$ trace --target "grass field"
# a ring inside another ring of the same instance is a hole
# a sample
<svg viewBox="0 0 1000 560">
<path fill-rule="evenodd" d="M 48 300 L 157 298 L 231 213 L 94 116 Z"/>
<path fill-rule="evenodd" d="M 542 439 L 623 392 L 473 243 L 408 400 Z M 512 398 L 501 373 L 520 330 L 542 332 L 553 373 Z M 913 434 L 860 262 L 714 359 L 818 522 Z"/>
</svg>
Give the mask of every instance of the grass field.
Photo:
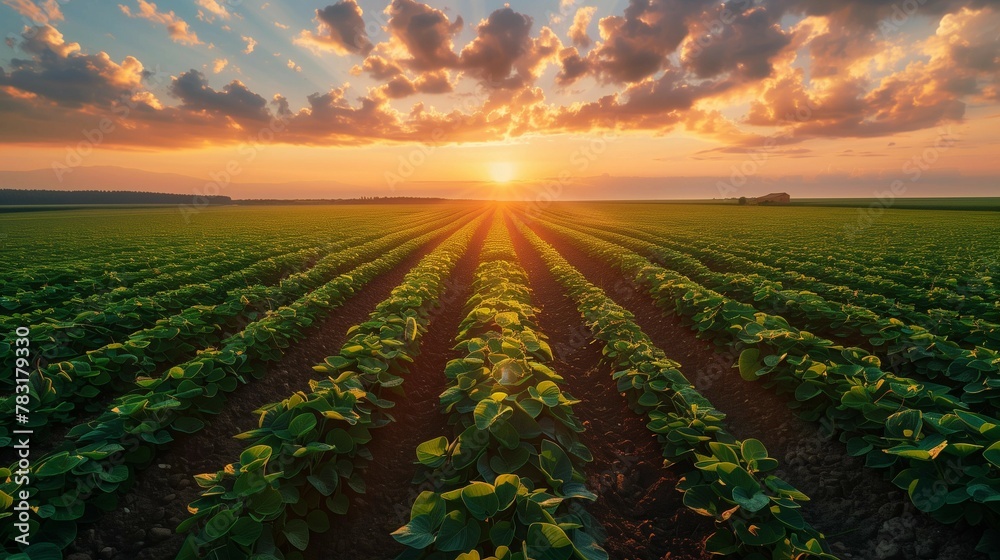
<svg viewBox="0 0 1000 560">
<path fill-rule="evenodd" d="M 0 307 L 3 403 L 0 532 L 9 558 L 212 558 L 705 559 L 717 554 L 738 559 L 1000 558 L 1000 214 L 960 202 L 922 209 L 815 206 L 745 207 L 717 204 L 463 202 L 403 205 L 211 207 L 184 219 L 175 207 L 71 209 L 0 214 Z M 22 502 L 30 502 L 29 547 L 16 542 Z M 19 465 L 16 430 L 31 430 L 29 466 Z"/>
</svg>

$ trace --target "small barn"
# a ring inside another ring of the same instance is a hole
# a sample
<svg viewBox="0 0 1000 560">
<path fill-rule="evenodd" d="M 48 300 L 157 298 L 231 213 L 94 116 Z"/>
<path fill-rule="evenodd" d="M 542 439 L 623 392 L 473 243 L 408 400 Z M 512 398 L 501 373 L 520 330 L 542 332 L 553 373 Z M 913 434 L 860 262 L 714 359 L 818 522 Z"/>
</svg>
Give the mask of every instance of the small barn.
<svg viewBox="0 0 1000 560">
<path fill-rule="evenodd" d="M 771 193 L 763 196 L 750 199 L 750 204 L 763 205 L 771 205 L 786 204 L 790 203 L 790 195 L 786 193 Z"/>
</svg>

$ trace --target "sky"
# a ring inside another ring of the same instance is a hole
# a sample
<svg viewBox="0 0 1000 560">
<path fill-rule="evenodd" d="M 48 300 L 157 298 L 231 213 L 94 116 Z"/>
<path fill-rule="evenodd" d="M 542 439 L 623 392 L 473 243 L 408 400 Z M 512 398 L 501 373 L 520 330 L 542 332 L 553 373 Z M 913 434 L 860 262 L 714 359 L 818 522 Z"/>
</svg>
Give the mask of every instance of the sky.
<svg viewBox="0 0 1000 560">
<path fill-rule="evenodd" d="M 599 2 L 556 0 L 510 2 L 385 0 L 296 1 L 0 0 L 0 144 L 0 186 L 65 188 L 172 188 L 149 173 L 184 175 L 172 190 L 188 191 L 197 183 L 235 197 L 312 197 L 422 195 L 486 198 L 726 198 L 782 190 L 796 196 L 876 196 L 900 182 L 908 196 L 1000 196 L 1000 0 L 642 0 Z"/>
</svg>

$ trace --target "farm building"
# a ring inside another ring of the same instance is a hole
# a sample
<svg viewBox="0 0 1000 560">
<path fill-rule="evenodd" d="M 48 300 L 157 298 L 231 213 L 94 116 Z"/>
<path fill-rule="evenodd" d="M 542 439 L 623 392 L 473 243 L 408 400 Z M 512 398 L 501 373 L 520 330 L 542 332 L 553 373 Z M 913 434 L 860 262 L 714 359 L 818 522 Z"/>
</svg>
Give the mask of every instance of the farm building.
<svg viewBox="0 0 1000 560">
<path fill-rule="evenodd" d="M 749 200 L 749 204 L 762 204 L 766 205 L 777 204 L 785 204 L 790 203 L 790 195 L 786 193 L 771 193 L 760 197 L 753 198 Z"/>
</svg>

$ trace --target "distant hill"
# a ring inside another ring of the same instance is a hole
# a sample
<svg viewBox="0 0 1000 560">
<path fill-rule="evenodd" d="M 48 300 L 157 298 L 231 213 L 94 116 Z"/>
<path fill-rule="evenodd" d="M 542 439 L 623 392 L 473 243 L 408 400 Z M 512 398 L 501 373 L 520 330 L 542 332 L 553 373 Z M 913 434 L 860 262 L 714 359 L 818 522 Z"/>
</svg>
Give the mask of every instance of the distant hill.
<svg viewBox="0 0 1000 560">
<path fill-rule="evenodd" d="M 191 204 L 193 195 L 130 191 L 104 190 L 61 191 L 57 190 L 26 189 L 0 189 L 0 206 L 64 205 L 173 204 Z M 199 204 L 206 202 L 212 205 L 233 204 L 232 198 L 226 196 L 199 197 Z"/>
</svg>

